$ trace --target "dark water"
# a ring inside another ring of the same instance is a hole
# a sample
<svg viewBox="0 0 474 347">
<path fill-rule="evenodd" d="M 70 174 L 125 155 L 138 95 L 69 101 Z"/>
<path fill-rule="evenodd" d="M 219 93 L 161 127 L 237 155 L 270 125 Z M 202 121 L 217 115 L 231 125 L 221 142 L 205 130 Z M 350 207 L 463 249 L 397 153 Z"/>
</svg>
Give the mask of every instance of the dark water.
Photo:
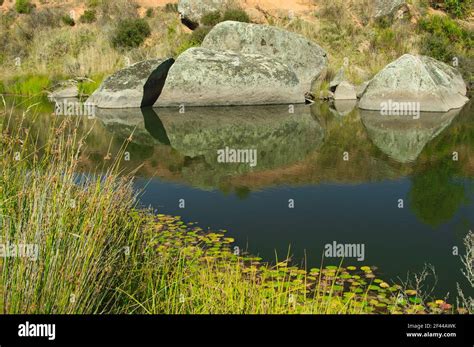
<svg viewBox="0 0 474 347">
<path fill-rule="evenodd" d="M 133 130 L 133 139 L 128 148 L 129 156 L 123 164 L 130 169 L 139 167 L 136 186 L 143 190 L 141 205 L 154 207 L 161 213 L 179 215 L 186 221 L 196 221 L 202 228 L 225 229 L 240 247 L 271 261 L 277 256 L 283 259 L 289 251 L 295 262 L 311 267 L 319 266 L 327 243 L 364 244 L 365 259 L 345 258 L 344 265 L 374 265 L 384 279 L 406 279 L 407 272 L 420 272 L 427 262 L 435 266 L 438 282 L 435 289 L 436 295 L 455 294 L 457 281 L 468 291 L 472 290 L 460 272 L 462 265 L 458 257 L 453 254 L 453 246 L 463 253 L 462 239 L 474 226 L 474 111 L 472 102 L 463 109 L 443 114 L 421 114 L 420 120 L 405 116 L 385 116 L 352 108 L 353 104 L 297 106 L 292 114 L 287 106 L 209 108 L 190 108 L 182 115 L 178 109 L 102 110 L 92 119 L 81 117 L 81 129 L 92 129 L 82 170 L 92 171 L 101 166 L 106 152 L 114 155 Z M 227 147 L 234 149 L 257 149 L 257 165 L 218 162 L 218 151 Z M 32 123 L 41 135 L 54 118 L 46 105 L 42 105 Z M 324 264 L 339 264 L 341 258 L 324 258 Z"/>
</svg>

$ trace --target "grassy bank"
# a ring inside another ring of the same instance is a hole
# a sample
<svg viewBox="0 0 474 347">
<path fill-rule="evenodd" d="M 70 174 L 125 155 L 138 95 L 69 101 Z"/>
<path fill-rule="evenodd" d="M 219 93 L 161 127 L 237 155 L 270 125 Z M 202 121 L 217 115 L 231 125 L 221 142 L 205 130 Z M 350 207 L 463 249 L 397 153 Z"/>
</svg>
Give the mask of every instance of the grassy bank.
<svg viewBox="0 0 474 347">
<path fill-rule="evenodd" d="M 194 313 L 357 313 L 443 313 L 456 312 L 454 307 L 441 300 L 431 302 L 424 296 L 419 282 L 409 287 L 377 278 L 373 268 L 367 266 L 359 267 L 328 266 L 312 269 L 301 269 L 282 258 L 272 266 L 257 257 L 236 251 L 233 240 L 221 232 L 206 231 L 193 224 L 187 224 L 178 217 L 154 214 L 137 206 L 137 194 L 133 189 L 132 172 L 124 172 L 119 160 L 106 164 L 109 168 L 105 174 L 77 175 L 85 140 L 78 135 L 78 121 L 72 118 L 56 118 L 56 123 L 50 125 L 48 141 L 39 147 L 27 127 L 17 126 L 12 131 L 7 127 L 11 111 L 6 108 L 1 116 L 4 125 L 0 142 L 0 200 L 1 244 L 37 246 L 37 257 L 10 256 L 0 257 L 0 313 L 166 313 L 171 314 Z M 112 158 L 121 158 L 127 143 L 116 153 L 112 153 Z M 26 111 L 24 117 L 35 117 Z"/>
</svg>

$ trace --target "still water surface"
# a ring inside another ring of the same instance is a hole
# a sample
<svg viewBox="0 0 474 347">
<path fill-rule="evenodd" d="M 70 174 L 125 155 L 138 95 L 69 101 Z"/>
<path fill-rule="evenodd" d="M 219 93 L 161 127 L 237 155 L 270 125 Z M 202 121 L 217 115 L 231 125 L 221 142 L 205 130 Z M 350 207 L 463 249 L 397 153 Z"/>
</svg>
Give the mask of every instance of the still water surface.
<svg viewBox="0 0 474 347">
<path fill-rule="evenodd" d="M 140 204 L 150 206 L 162 213 L 182 216 L 184 220 L 198 222 L 202 228 L 225 229 L 239 247 L 270 261 L 285 257 L 289 250 L 293 260 L 309 267 L 320 266 L 326 243 L 364 244 L 364 260 L 345 258 L 344 265 L 373 265 L 384 279 L 406 278 L 408 272 L 420 272 L 426 262 L 435 266 L 438 280 L 435 291 L 438 296 L 455 293 L 457 281 L 469 292 L 467 281 L 460 274 L 461 263 L 452 251 L 456 245 L 463 253 L 462 240 L 468 231 L 474 229 L 474 108 L 472 101 L 464 109 L 442 114 L 422 113 L 420 118 L 387 116 L 360 110 L 347 103 L 297 106 L 292 114 L 287 106 L 207 108 L 188 108 L 183 115 L 176 109 L 100 110 L 93 119 L 82 117 L 78 120 L 83 131 L 91 129 L 81 168 L 82 172 L 97 172 L 108 152 L 114 155 L 133 131 L 133 139 L 128 148 L 129 158 L 123 164 L 131 170 L 140 167 L 136 174 L 136 188 L 141 189 Z M 257 149 L 257 165 L 218 162 L 218 151 L 227 147 L 233 149 Z M 27 116 L 26 123 L 30 122 L 40 138 L 45 138 L 48 123 L 59 120 L 52 113 L 53 105 L 39 104 L 36 116 Z M 324 258 L 324 265 L 339 264 L 341 258 Z M 19 115 L 26 105 L 15 107 Z"/>
</svg>

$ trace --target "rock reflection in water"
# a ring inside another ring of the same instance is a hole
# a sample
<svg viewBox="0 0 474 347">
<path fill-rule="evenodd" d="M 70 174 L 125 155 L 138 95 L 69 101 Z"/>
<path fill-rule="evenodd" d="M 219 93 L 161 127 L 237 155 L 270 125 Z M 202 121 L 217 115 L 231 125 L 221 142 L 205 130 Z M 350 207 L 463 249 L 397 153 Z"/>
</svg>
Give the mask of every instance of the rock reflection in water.
<svg viewBox="0 0 474 347">
<path fill-rule="evenodd" d="M 421 113 L 419 119 L 415 119 L 411 116 L 407 116 L 381 115 L 379 111 L 370 111 L 359 109 L 360 116 L 370 138 L 375 145 L 383 152 L 396 161 L 402 163 L 414 162 L 418 157 L 427 143 L 439 135 L 442 131 L 448 127 L 456 116 L 460 113 L 460 109 L 452 110 L 446 113 L 431 113 L 425 112 Z"/>
</svg>

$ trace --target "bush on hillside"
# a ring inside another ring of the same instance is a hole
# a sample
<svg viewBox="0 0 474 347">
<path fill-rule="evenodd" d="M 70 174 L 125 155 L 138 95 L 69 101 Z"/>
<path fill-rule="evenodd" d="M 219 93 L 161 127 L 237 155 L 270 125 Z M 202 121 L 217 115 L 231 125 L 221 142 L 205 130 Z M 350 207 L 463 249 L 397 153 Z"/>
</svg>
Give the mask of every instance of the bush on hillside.
<svg viewBox="0 0 474 347">
<path fill-rule="evenodd" d="M 428 35 L 423 42 L 421 48 L 421 54 L 429 56 L 441 61 L 448 63 L 450 63 L 455 55 L 455 52 L 452 46 L 450 41 L 445 37 L 441 37 L 433 35 Z"/>
<path fill-rule="evenodd" d="M 151 35 L 151 29 L 148 23 L 143 19 L 127 19 L 119 22 L 114 34 L 112 40 L 114 47 L 130 48 L 134 48 L 139 47 L 143 43 L 145 39 Z"/>
<path fill-rule="evenodd" d="M 31 12 L 32 6 L 29 0 L 16 0 L 15 7 L 16 11 L 21 14 L 27 14 Z"/>
<path fill-rule="evenodd" d="M 444 0 L 446 8 L 446 11 L 453 16 L 459 18 L 464 18 L 468 16 L 472 10 L 473 3 L 472 0 Z"/>
<path fill-rule="evenodd" d="M 214 26 L 218 24 L 218 23 L 222 21 L 222 16 L 220 12 L 218 11 L 214 11 L 206 14 L 202 17 L 201 22 L 204 26 Z"/>
<path fill-rule="evenodd" d="M 224 12 L 223 19 L 222 21 L 228 21 L 228 20 L 248 23 L 251 21 L 249 16 L 248 15 L 244 10 L 240 9 L 229 9 Z"/>
<path fill-rule="evenodd" d="M 73 18 L 72 18 L 68 15 L 63 15 L 61 19 L 64 24 L 70 26 L 74 26 L 75 24 L 75 22 Z"/>
<path fill-rule="evenodd" d="M 81 16 L 79 20 L 82 23 L 91 23 L 95 22 L 97 18 L 96 15 L 96 11 L 94 10 L 86 10 Z"/>
<path fill-rule="evenodd" d="M 202 17 L 201 22 L 204 26 L 212 27 L 223 21 L 233 21 L 244 22 L 248 23 L 251 22 L 250 18 L 247 13 L 243 10 L 238 8 L 231 8 L 226 10 L 223 14 L 221 12 L 217 11 L 210 12 L 206 14 Z"/>
</svg>

